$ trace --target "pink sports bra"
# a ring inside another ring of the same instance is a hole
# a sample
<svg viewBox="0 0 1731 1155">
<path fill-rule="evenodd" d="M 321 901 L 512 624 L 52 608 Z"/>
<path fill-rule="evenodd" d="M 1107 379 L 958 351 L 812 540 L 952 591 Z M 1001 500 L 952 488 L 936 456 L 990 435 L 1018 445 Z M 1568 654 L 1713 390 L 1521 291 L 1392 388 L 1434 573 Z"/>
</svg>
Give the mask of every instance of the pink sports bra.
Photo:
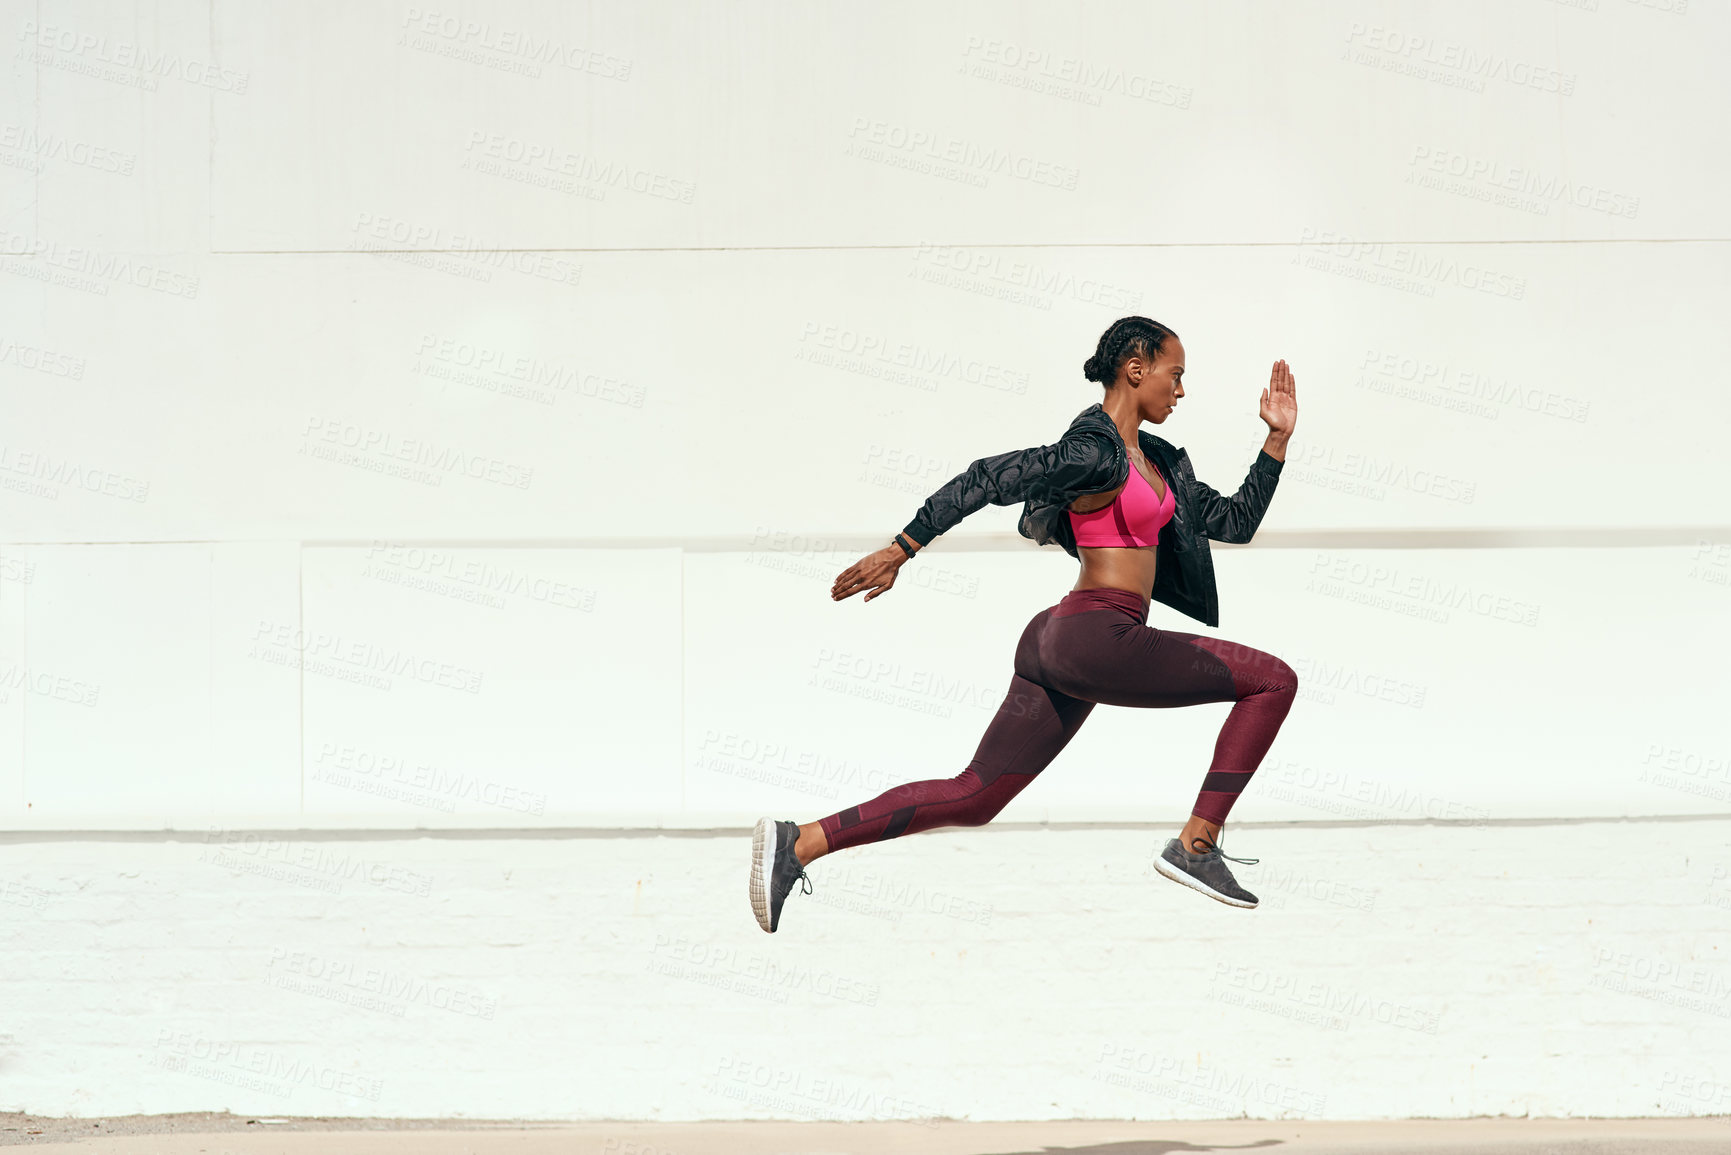
<svg viewBox="0 0 1731 1155">
<path fill-rule="evenodd" d="M 1156 545 L 1159 531 L 1170 519 L 1175 508 L 1175 499 L 1170 482 L 1160 473 L 1166 489 L 1165 498 L 1157 498 L 1151 484 L 1132 463 L 1130 471 L 1133 475 L 1110 505 L 1088 513 L 1068 512 L 1077 547 L 1146 547 Z"/>
</svg>

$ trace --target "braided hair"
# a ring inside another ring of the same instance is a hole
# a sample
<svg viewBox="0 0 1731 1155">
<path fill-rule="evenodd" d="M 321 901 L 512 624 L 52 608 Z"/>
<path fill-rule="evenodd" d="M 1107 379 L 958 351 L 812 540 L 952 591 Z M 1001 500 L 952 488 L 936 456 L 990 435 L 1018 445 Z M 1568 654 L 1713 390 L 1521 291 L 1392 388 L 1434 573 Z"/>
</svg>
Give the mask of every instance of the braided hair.
<svg viewBox="0 0 1731 1155">
<path fill-rule="evenodd" d="M 1150 360 L 1154 359 L 1167 337 L 1177 335 L 1168 328 L 1149 318 L 1141 316 L 1128 316 L 1115 321 L 1101 336 L 1095 354 L 1085 361 L 1083 368 L 1085 378 L 1108 386 L 1112 385 L 1123 362 L 1131 356 L 1140 356 Z"/>
</svg>

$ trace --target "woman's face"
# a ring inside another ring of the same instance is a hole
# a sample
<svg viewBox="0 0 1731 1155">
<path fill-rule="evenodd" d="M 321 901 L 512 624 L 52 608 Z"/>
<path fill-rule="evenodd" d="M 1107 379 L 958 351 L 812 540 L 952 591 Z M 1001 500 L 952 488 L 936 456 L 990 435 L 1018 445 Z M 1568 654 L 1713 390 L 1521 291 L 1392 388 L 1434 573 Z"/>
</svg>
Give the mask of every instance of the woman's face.
<svg viewBox="0 0 1731 1155">
<path fill-rule="evenodd" d="M 1151 362 L 1139 356 L 1130 358 L 1125 364 L 1126 379 L 1136 389 L 1142 420 L 1161 424 L 1175 409 L 1178 399 L 1183 397 L 1184 351 L 1181 341 L 1174 335 L 1165 340 L 1155 359 Z"/>
</svg>

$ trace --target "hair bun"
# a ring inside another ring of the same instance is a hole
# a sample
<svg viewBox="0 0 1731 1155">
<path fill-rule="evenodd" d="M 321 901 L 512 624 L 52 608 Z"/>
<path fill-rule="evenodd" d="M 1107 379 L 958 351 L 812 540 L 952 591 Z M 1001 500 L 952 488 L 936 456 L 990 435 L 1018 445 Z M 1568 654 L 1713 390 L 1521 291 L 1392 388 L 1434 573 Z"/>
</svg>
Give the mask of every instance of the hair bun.
<svg viewBox="0 0 1731 1155">
<path fill-rule="evenodd" d="M 1115 321 L 1101 336 L 1095 354 L 1084 363 L 1084 374 L 1087 379 L 1111 388 L 1120 367 L 1127 356 L 1136 355 L 1151 359 L 1159 353 L 1167 337 L 1176 336 L 1171 330 L 1147 317 L 1129 316 Z"/>
</svg>

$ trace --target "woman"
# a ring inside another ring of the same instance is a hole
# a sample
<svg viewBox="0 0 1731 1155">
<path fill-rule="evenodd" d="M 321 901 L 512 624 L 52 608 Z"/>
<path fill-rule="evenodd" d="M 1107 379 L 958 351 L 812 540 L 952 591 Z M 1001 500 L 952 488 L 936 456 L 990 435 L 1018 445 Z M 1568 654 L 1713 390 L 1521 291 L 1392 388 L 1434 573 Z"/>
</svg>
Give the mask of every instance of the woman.
<svg viewBox="0 0 1731 1155">
<path fill-rule="evenodd" d="M 941 826 L 976 826 L 987 822 L 1063 750 L 1097 703 L 1150 708 L 1233 701 L 1191 815 L 1153 864 L 1163 875 L 1229 905 L 1254 908 L 1259 900 L 1235 881 L 1218 844 L 1227 814 L 1272 744 L 1296 694 L 1292 667 L 1273 655 L 1215 638 L 1146 625 L 1151 598 L 1213 627 L 1219 623 L 1208 541 L 1249 542 L 1273 494 L 1296 418 L 1295 383 L 1286 362 L 1277 360 L 1259 406 L 1269 435 L 1242 485 L 1230 499 L 1196 479 L 1185 451 L 1139 428 L 1143 422 L 1164 423 L 1184 395 L 1184 348 L 1175 333 L 1148 318 L 1132 315 L 1107 328 L 1083 374 L 1106 387 L 1101 401 L 1080 412 L 1058 443 L 978 459 L 930 497 L 890 545 L 860 560 L 838 576 L 831 597 L 840 601 L 865 589 L 867 601 L 892 588 L 898 571 L 918 550 L 985 504 L 1025 503 L 1018 531 L 1040 544 L 1056 541 L 1082 562 L 1078 581 L 1060 602 L 1033 615 L 1016 647 L 1012 685 L 966 769 L 955 778 L 908 783 L 810 824 L 760 819 L 755 830 L 749 893 L 762 929 L 775 932 L 785 897 L 797 881 L 812 889 L 803 866 L 836 850 Z"/>
</svg>

